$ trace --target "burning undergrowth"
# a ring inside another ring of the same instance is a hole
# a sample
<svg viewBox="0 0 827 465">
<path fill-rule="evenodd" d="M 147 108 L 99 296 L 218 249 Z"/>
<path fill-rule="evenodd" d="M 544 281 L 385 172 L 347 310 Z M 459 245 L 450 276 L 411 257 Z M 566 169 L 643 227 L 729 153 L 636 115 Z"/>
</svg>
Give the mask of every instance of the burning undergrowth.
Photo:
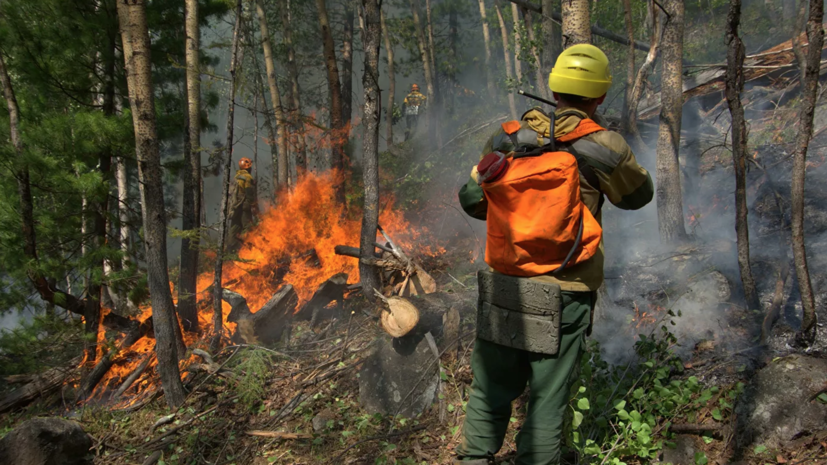
<svg viewBox="0 0 827 465">
<path fill-rule="evenodd" d="M 358 260 L 334 253 L 336 245 L 358 245 L 362 218 L 352 212 L 345 214 L 336 199 L 335 175 L 331 172 L 319 174 L 307 172 L 292 190 L 280 192 L 278 204 L 261 213 L 258 223 L 245 234 L 242 246 L 234 260 L 225 263 L 223 287 L 245 297 L 250 310 L 260 309 L 283 285 L 291 284 L 298 295 L 298 310 L 309 300 L 320 285 L 336 274 L 346 274 L 348 283 L 359 283 Z M 145 337 L 116 355 L 114 366 L 107 372 L 95 390 L 95 398 L 107 401 L 136 372 L 140 379 L 130 381 L 123 406 L 127 406 L 141 397 L 157 391 L 159 385 L 154 369 L 157 362 L 152 355 L 155 340 Z M 413 258 L 424 257 L 423 263 L 437 258 L 445 252 L 425 227 L 412 225 L 394 205 L 392 199 L 382 205 L 380 224 L 399 245 L 410 252 Z M 207 270 L 198 277 L 198 298 L 199 320 L 203 335 L 184 333 L 185 344 L 191 348 L 204 346 L 213 323 L 212 287 L 214 274 Z M 236 325 L 227 320 L 232 306 L 223 301 L 224 334 L 232 334 Z M 144 307 L 138 319 L 145 322 L 151 318 L 151 307 Z M 181 363 L 183 369 L 193 362 L 191 358 Z M 102 340 L 101 349 L 108 345 Z M 213 269 L 207 262 L 205 269 Z"/>
</svg>

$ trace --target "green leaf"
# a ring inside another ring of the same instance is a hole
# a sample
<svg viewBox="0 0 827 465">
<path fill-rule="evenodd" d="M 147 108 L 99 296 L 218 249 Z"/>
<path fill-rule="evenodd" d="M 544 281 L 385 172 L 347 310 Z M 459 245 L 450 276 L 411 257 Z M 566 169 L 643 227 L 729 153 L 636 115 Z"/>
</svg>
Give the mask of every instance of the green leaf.
<svg viewBox="0 0 827 465">
<path fill-rule="evenodd" d="M 590 408 L 590 404 L 588 399 L 586 398 L 582 398 L 578 400 L 577 405 L 578 409 L 583 410 L 589 410 Z"/>
<path fill-rule="evenodd" d="M 723 419 L 723 417 L 720 410 L 718 408 L 714 408 L 711 413 L 713 418 L 717 421 L 722 421 Z"/>
<path fill-rule="evenodd" d="M 817 396 L 817 399 L 821 402 L 825 404 L 827 404 L 827 393 L 822 393 Z"/>
<path fill-rule="evenodd" d="M 586 388 L 585 386 L 581 386 L 580 388 L 579 386 L 578 392 L 581 393 L 581 394 L 586 392 Z"/>
<path fill-rule="evenodd" d="M 619 411 L 623 410 L 625 408 L 626 404 L 627 403 L 623 400 L 619 400 L 621 401 L 616 402 L 614 406 L 615 409 Z"/>
<path fill-rule="evenodd" d="M 695 453 L 695 458 L 694 456 L 695 464 L 696 465 L 707 465 L 708 463 L 708 458 L 707 458 L 705 453 L 701 451 Z"/>
<path fill-rule="evenodd" d="M 440 377 L 442 380 L 443 381 L 448 381 L 448 377 L 446 373 L 443 371 L 440 372 Z"/>
<path fill-rule="evenodd" d="M 754 448 L 754 453 L 756 454 L 760 454 L 766 451 L 767 451 L 767 447 L 765 445 L 761 444 Z"/>
<path fill-rule="evenodd" d="M 572 428 L 575 429 L 579 428 L 583 420 L 584 416 L 581 412 L 575 410 L 572 423 Z"/>
</svg>

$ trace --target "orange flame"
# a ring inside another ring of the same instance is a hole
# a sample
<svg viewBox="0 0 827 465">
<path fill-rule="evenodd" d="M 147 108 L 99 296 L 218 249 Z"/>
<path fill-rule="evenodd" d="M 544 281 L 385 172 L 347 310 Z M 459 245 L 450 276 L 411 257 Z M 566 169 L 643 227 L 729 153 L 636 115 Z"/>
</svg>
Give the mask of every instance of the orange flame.
<svg viewBox="0 0 827 465">
<path fill-rule="evenodd" d="M 255 312 L 273 296 L 280 286 L 288 283 L 293 285 L 299 297 L 299 308 L 310 299 L 318 287 L 334 274 L 347 273 L 350 284 L 358 281 L 358 259 L 336 255 L 333 248 L 337 245 L 359 246 L 361 219 L 344 215 L 342 205 L 336 201 L 336 173 L 315 174 L 307 171 L 291 191 L 282 191 L 279 195 L 279 202 L 261 215 L 257 224 L 247 232 L 237 261 L 225 261 L 223 272 L 223 286 L 245 296 L 251 311 Z M 432 256 L 444 253 L 444 248 L 427 245 L 423 232 L 413 229 L 400 212 L 386 207 L 380 214 L 380 223 L 398 245 L 410 253 L 415 242 L 420 253 Z M 98 392 L 107 391 L 107 385 L 120 382 L 139 365 L 153 348 L 154 340 L 145 337 L 119 356 L 116 363 L 99 385 Z M 212 295 L 209 291 L 214 279 L 213 271 L 201 273 L 197 279 L 199 322 L 203 331 L 209 333 L 213 323 Z M 226 321 L 231 306 L 223 301 L 223 315 L 226 332 L 231 333 L 235 325 Z M 137 384 L 139 393 L 154 385 L 146 374 Z M 198 342 L 198 335 L 184 334 L 185 342 L 189 346 Z M 151 317 L 152 309 L 147 305 L 139 317 L 141 321 Z M 147 372 L 157 363 L 154 359 Z"/>
</svg>

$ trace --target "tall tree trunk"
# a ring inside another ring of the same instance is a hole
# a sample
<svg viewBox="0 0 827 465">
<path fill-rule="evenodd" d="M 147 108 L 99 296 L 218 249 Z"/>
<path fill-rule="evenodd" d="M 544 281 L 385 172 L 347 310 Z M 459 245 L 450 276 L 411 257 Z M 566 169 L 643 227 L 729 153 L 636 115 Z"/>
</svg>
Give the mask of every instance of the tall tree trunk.
<svg viewBox="0 0 827 465">
<path fill-rule="evenodd" d="M 824 8 L 822 1 L 810 1 L 808 18 L 806 28 L 808 43 L 806 56 L 798 39 L 798 25 L 794 34 L 793 44 L 801 71 L 802 106 L 799 116 L 799 132 L 797 136 L 792 175 L 791 197 L 792 239 L 795 268 L 803 310 L 802 324 L 800 334 L 803 342 L 810 343 L 814 340 L 817 328 L 817 319 L 814 296 L 807 263 L 804 233 L 804 198 L 807 152 L 813 132 L 813 121 L 818 90 L 820 61 L 824 40 L 823 22 Z M 802 11 L 806 7 L 806 3 L 802 2 Z"/>
<path fill-rule="evenodd" d="M 553 67 L 557 58 L 561 51 L 561 38 L 551 14 L 554 10 L 555 0 L 542 0 L 542 11 L 543 11 L 541 28 L 542 30 L 541 38 L 542 48 L 542 61 L 541 65 L 543 77 L 542 83 L 538 83 L 544 91 L 547 99 L 553 99 L 552 93 L 548 87 L 547 78 Z"/>
<path fill-rule="evenodd" d="M 190 238 L 185 236 L 181 245 L 180 270 L 178 292 L 178 314 L 184 331 L 195 332 L 199 330 L 197 306 L 197 283 L 200 234 L 200 185 L 201 181 L 200 122 L 200 82 L 199 47 L 200 37 L 198 0 L 185 0 L 185 33 L 186 87 L 187 105 L 184 156 L 186 168 L 183 172 L 183 197 L 182 230 L 196 233 Z"/>
<path fill-rule="evenodd" d="M 275 183 L 278 188 L 285 188 L 288 184 L 288 151 L 287 136 L 285 128 L 286 121 L 278 86 L 270 35 L 262 0 L 254 0 L 259 23 L 268 84 L 271 100 L 272 111 L 275 118 L 277 137 L 277 174 L 275 178 Z"/>
<path fill-rule="evenodd" d="M 395 83 L 394 54 L 393 45 L 389 31 L 387 27 L 384 10 L 380 10 L 380 21 L 387 54 L 389 87 L 388 92 L 388 103 L 386 113 L 387 136 L 386 137 L 388 147 L 394 145 L 393 138 L 393 111 L 395 95 Z"/>
<path fill-rule="evenodd" d="M 629 43 L 626 59 L 626 78 L 623 108 L 623 115 L 628 115 L 632 100 L 632 95 L 634 84 L 635 74 L 635 58 L 634 35 L 634 30 L 632 9 L 631 0 L 623 0 L 625 25 Z M 627 134 L 631 134 L 630 124 L 633 123 L 624 117 L 623 124 L 623 131 Z"/>
<path fill-rule="evenodd" d="M 632 136 L 635 151 L 642 152 L 648 149 L 641 137 L 637 123 L 638 111 L 639 102 L 642 96 L 645 85 L 656 60 L 662 32 L 662 28 L 657 11 L 653 9 L 654 13 L 650 15 L 650 47 L 644 62 L 638 71 L 635 77 L 628 100 L 628 107 L 626 111 L 624 120 L 627 132 Z M 654 6 L 651 1 L 650 5 Z"/>
<path fill-rule="evenodd" d="M 120 156 L 115 159 L 115 171 L 117 188 L 118 208 L 118 231 L 119 245 L 122 255 L 121 264 L 122 268 L 127 268 L 129 263 L 130 255 L 130 239 L 128 197 L 128 178 L 127 161 L 125 157 Z"/>
<path fill-rule="evenodd" d="M 295 53 L 292 36 L 291 0 L 285 0 L 282 6 L 283 41 L 287 52 L 287 68 L 288 74 L 291 84 L 292 108 L 291 113 L 291 122 L 296 132 L 296 166 L 301 170 L 307 170 L 307 154 L 300 86 L 299 83 L 299 73 L 295 58 Z"/>
<path fill-rule="evenodd" d="M 230 90 L 227 121 L 227 141 L 224 155 L 225 157 L 220 214 L 220 231 L 214 275 L 213 290 L 214 320 L 214 341 L 213 346 L 217 346 L 223 332 L 222 303 L 222 292 L 223 284 L 222 279 L 224 250 L 229 229 L 229 193 L 230 189 L 233 151 L 234 114 L 236 87 L 236 71 L 238 66 L 240 33 L 242 18 L 242 0 L 237 0 L 236 11 L 236 17 L 233 35 L 230 69 Z"/>
<path fill-rule="evenodd" d="M 591 43 L 591 29 L 589 5 L 589 0 L 562 0 L 562 29 L 563 49 L 566 49 L 573 45 L 586 43 L 587 44 Z"/>
<path fill-rule="evenodd" d="M 531 44 L 531 53 L 534 61 L 535 83 L 538 94 L 542 96 L 546 93 L 544 90 L 547 86 L 545 76 L 543 72 L 543 67 L 535 36 L 533 17 L 527 10 L 523 9 L 523 15 L 525 22 L 528 40 Z"/>
<path fill-rule="evenodd" d="M 166 247 L 166 219 L 162 183 L 163 177 L 156 128 L 154 98 L 151 73 L 150 42 L 146 18 L 145 1 L 130 3 L 117 1 L 124 45 L 124 57 L 127 74 L 131 76 L 128 81 L 134 88 L 129 91 L 134 125 L 139 173 L 145 249 L 145 256 L 152 309 L 152 318 L 156 341 L 156 352 L 159 372 L 167 404 L 172 408 L 176 408 L 184 402 L 185 398 L 179 371 L 175 331 L 174 327 L 178 324 L 175 314 L 175 309 L 169 287 Z"/>
<path fill-rule="evenodd" d="M 485 0 L 478 0 L 481 18 L 483 33 L 485 56 L 485 65 L 486 71 L 487 87 L 489 94 L 489 99 L 492 99 L 496 95 L 495 88 L 495 84 L 492 65 L 492 59 L 490 40 L 490 33 L 487 18 Z"/>
<path fill-rule="evenodd" d="M 350 136 L 352 113 L 353 89 L 353 44 L 354 26 L 355 14 L 354 16 L 353 0 L 345 0 L 344 5 L 344 23 L 342 43 L 342 69 L 341 73 L 342 99 L 342 117 L 343 127 L 348 129 L 345 136 L 348 140 Z"/>
<path fill-rule="evenodd" d="M 509 48 L 509 42 L 508 38 L 509 34 L 503 17 L 499 1 L 494 3 L 501 32 L 506 70 L 506 74 L 508 82 L 511 82 L 513 78 L 511 66 L 511 56 Z M 518 116 L 513 92 L 507 89 L 509 107 L 512 118 L 516 120 Z"/>
<path fill-rule="evenodd" d="M 432 68 L 432 61 L 430 56 L 430 52 L 425 34 L 420 18 L 418 0 L 410 0 L 410 4 L 416 36 L 418 46 L 423 66 L 424 76 L 426 81 L 427 103 L 426 107 L 429 124 L 429 134 L 434 134 L 436 127 L 434 119 L 436 116 L 436 96 L 434 80 L 434 71 Z M 435 138 L 430 139 L 435 141 Z"/>
<path fill-rule="evenodd" d="M 522 44 L 523 36 L 521 32 L 520 10 L 517 4 L 511 2 L 515 44 L 514 47 L 514 57 L 515 55 L 514 65 L 515 75 L 518 85 L 522 85 L 522 63 L 521 65 Z"/>
<path fill-rule="evenodd" d="M 323 43 L 324 58 L 326 67 L 329 93 L 331 129 L 331 164 L 336 173 L 336 195 L 337 201 L 344 205 L 345 201 L 344 190 L 344 145 L 346 141 L 343 133 L 342 108 L 342 99 L 339 72 L 326 4 L 326 0 L 316 0 Z"/>
<path fill-rule="evenodd" d="M 657 198 L 658 220 L 661 242 L 668 243 L 687 239 L 683 214 L 679 155 L 683 98 L 682 85 L 682 60 L 684 21 L 684 0 L 665 0 L 664 5 L 667 16 L 663 40 L 663 68 L 661 80 L 661 106 L 659 132 L 657 151 Z"/>
<path fill-rule="evenodd" d="M 796 0 L 781 0 L 782 7 L 781 10 L 782 21 L 783 27 L 785 32 L 791 32 L 796 30 L 795 21 L 796 23 Z"/>
<path fill-rule="evenodd" d="M 726 38 L 728 47 L 727 56 L 727 67 L 725 83 L 726 87 L 725 93 L 731 116 L 732 124 L 732 151 L 734 166 L 736 186 L 735 191 L 735 201 L 736 215 L 735 222 L 738 256 L 738 263 L 746 301 L 750 310 L 760 311 L 761 309 L 750 265 L 748 214 L 748 210 L 746 194 L 746 167 L 747 133 L 743 107 L 741 102 L 740 95 L 744 85 L 743 64 L 745 56 L 745 47 L 738 34 L 741 12 L 741 0 L 730 0 L 730 7 L 727 20 Z"/>
<path fill-rule="evenodd" d="M 438 74 L 438 70 L 436 66 L 436 50 L 434 42 L 434 38 L 431 8 L 431 0 L 425 0 L 425 6 L 428 35 L 428 56 L 430 60 L 431 78 L 434 89 L 434 95 L 433 100 L 430 104 L 429 119 L 429 132 L 430 140 L 436 141 L 438 147 L 442 147 L 442 130 L 440 122 L 442 103 L 442 97 L 439 86 Z"/>
<path fill-rule="evenodd" d="M 374 252 L 379 212 L 378 140 L 381 102 L 380 96 L 378 60 L 380 45 L 381 0 L 361 0 L 365 16 L 364 53 L 365 51 L 363 81 L 364 97 L 363 120 L 364 128 L 362 165 L 363 163 L 364 203 L 361 229 L 360 252 L 361 257 L 372 257 Z M 373 296 L 373 289 L 380 287 L 377 268 L 360 262 L 359 268 L 361 285 L 365 296 Z"/>
</svg>

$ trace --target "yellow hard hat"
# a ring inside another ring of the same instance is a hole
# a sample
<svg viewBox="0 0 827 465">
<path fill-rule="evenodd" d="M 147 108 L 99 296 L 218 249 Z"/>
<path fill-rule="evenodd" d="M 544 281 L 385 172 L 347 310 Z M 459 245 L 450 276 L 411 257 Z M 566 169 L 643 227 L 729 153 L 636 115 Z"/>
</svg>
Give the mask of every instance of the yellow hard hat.
<svg viewBox="0 0 827 465">
<path fill-rule="evenodd" d="M 567 49 L 560 54 L 549 76 L 549 87 L 553 92 L 580 96 L 590 98 L 598 98 L 606 94 L 611 85 L 612 79 L 607 56 L 598 48 L 589 44 L 578 44 Z"/>
</svg>

